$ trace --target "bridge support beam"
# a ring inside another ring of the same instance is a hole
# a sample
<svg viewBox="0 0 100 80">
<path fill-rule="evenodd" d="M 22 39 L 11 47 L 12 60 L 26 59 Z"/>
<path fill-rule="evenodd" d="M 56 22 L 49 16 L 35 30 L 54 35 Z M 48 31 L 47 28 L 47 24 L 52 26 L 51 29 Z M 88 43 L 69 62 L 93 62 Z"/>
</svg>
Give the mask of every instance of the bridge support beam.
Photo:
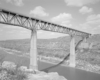
<svg viewBox="0 0 100 80">
<path fill-rule="evenodd" d="M 35 30 L 31 30 L 31 35 L 30 48 L 30 64 L 29 68 L 34 70 L 38 70 L 38 66 L 37 55 L 37 30 L 33 29 Z"/>
<path fill-rule="evenodd" d="M 70 49 L 70 62 L 69 66 L 71 67 L 75 67 L 76 66 L 75 59 L 76 55 L 75 57 L 75 40 L 74 36 L 71 36 Z"/>
</svg>

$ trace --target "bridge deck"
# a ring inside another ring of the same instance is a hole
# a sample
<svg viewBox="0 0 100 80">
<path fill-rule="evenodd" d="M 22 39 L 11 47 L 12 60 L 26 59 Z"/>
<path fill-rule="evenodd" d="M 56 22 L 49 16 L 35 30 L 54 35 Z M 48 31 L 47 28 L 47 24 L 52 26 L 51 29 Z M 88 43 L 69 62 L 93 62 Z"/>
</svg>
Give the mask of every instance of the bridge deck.
<svg viewBox="0 0 100 80">
<path fill-rule="evenodd" d="M 6 10 L 0 9 L 0 23 L 7 24 L 11 25 L 18 26 L 29 29 L 31 30 L 35 28 L 38 29 L 42 29 L 43 30 L 55 32 L 67 34 L 71 35 L 84 36 L 86 37 L 87 35 L 87 37 L 91 35 L 91 34 L 84 32 L 80 31 L 70 28 L 56 24 L 45 21 L 39 19 L 28 17 L 24 15 L 13 12 Z"/>
</svg>

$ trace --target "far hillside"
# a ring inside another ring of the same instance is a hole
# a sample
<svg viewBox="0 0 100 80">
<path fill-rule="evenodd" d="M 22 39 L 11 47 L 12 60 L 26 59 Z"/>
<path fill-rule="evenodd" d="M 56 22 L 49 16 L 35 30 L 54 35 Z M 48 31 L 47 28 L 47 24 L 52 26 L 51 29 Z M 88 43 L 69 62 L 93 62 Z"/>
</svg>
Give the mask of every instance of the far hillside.
<svg viewBox="0 0 100 80">
<path fill-rule="evenodd" d="M 70 37 L 68 36 L 64 36 L 66 37 L 61 37 L 50 39 L 38 39 L 37 44 L 39 49 L 40 48 L 54 49 L 60 49 L 69 50 L 69 48 L 70 44 L 69 46 L 70 41 Z M 25 49 L 25 52 L 29 52 L 30 46 L 30 39 L 18 39 L 16 40 L 10 40 L 0 41 L 0 46 L 3 47 L 13 49 L 15 49 L 21 51 L 19 50 L 24 51 Z M 80 37 L 76 37 L 76 44 L 81 38 Z"/>
<path fill-rule="evenodd" d="M 50 39 L 38 39 L 37 43 L 38 47 L 39 48 L 54 49 L 58 49 L 69 50 L 70 44 L 70 36 L 64 36 L 66 37 L 61 37 Z M 1 47 L 13 49 L 24 52 L 29 52 L 30 48 L 30 39 L 18 39 L 14 40 L 8 40 L 0 41 L 0 45 Z M 95 49 L 99 49 L 100 41 L 100 35 L 98 34 L 96 34 L 92 36 L 86 40 L 86 43 L 91 44 L 93 45 L 91 46 Z M 77 45 L 77 41 L 78 42 L 83 38 L 79 37 L 75 37 L 75 41 Z"/>
<path fill-rule="evenodd" d="M 70 38 L 69 36 L 64 36 L 66 37 L 62 37 L 51 39 L 38 39 L 38 44 L 37 42 L 38 48 L 38 54 L 41 55 L 49 56 L 54 57 L 63 58 L 69 54 L 69 50 Z M 78 49 L 76 57 L 77 60 L 83 60 L 88 62 L 92 64 L 95 64 L 100 65 L 100 49 L 99 51 L 100 47 L 100 41 L 99 43 L 100 39 L 100 35 L 98 34 L 92 36 L 88 39 L 87 39 L 86 43 L 93 44 L 91 49 L 87 48 L 83 49 L 82 53 L 81 51 L 80 53 L 80 49 Z M 20 39 L 18 40 L 10 40 L 0 41 L 0 47 L 7 48 L 20 51 L 23 52 L 20 54 L 29 54 L 30 48 L 30 39 Z M 81 40 L 81 37 L 75 37 L 76 43 L 77 45 L 77 42 Z"/>
</svg>

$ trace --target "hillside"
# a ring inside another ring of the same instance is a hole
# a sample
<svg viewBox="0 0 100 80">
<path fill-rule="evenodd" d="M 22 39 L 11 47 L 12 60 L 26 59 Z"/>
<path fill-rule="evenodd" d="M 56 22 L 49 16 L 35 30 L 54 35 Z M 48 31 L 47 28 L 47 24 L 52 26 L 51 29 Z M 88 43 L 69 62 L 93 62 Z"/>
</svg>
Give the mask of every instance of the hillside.
<svg viewBox="0 0 100 80">
<path fill-rule="evenodd" d="M 100 45 L 100 34 L 95 34 L 91 36 L 91 37 L 86 40 L 86 42 L 92 45 L 92 49 L 98 49 L 99 51 Z"/>
<path fill-rule="evenodd" d="M 68 36 L 64 36 L 66 37 L 60 37 L 52 39 L 38 39 L 37 44 L 39 49 L 40 48 L 55 49 L 60 49 L 69 50 L 70 42 L 70 37 Z M 21 39 L 17 40 L 10 40 L 0 41 L 0 46 L 7 48 L 21 50 L 25 52 L 29 52 L 30 46 L 30 39 Z M 97 44 L 100 45 L 99 42 L 100 44 L 99 40 L 100 42 L 100 35 L 98 34 L 94 35 L 92 37 L 88 38 L 86 42 L 88 43 L 92 43 L 93 45 L 93 47 L 97 47 Z M 75 37 L 76 44 L 79 40 L 81 40 L 81 37 Z"/>
<path fill-rule="evenodd" d="M 38 54 L 40 55 L 53 56 L 61 58 L 64 58 L 67 54 L 68 56 L 70 43 L 70 37 L 68 36 L 64 36 L 66 37 L 60 37 L 52 39 L 38 39 L 37 43 L 38 49 Z M 11 49 L 21 51 L 23 55 L 24 54 L 28 54 L 30 50 L 30 39 L 21 39 L 17 40 L 10 40 L 0 41 L 0 46 L 2 47 Z M 94 35 L 88 39 L 87 40 L 86 42 L 90 44 L 91 42 L 93 45 L 93 46 L 91 50 L 85 49 L 84 52 L 81 53 L 79 50 L 78 54 L 79 53 L 78 57 L 79 56 L 84 53 L 86 57 L 86 53 L 89 53 L 88 57 L 89 56 L 93 56 L 91 55 L 95 53 L 96 54 L 94 55 L 99 54 L 100 50 L 99 52 L 100 45 L 100 41 L 99 43 L 100 39 L 100 35 L 96 34 L 98 35 Z M 76 44 L 79 40 L 81 40 L 81 37 L 75 37 Z M 83 59 L 82 57 L 79 58 Z M 93 58 L 95 58 L 94 56 Z"/>
<path fill-rule="evenodd" d="M 61 40 L 61 38 L 55 39 L 57 38 L 53 39 L 49 39 L 51 40 L 47 39 L 49 40 L 43 39 L 38 39 L 38 45 L 37 43 L 38 47 L 38 53 L 42 55 L 44 54 L 52 56 L 52 54 L 56 54 L 54 55 L 58 56 L 65 57 L 63 56 L 67 54 L 69 49 L 67 48 L 69 48 L 68 45 L 67 41 L 68 43 L 67 38 L 66 40 L 65 38 L 66 42 L 62 41 L 65 39 Z M 25 55 L 25 53 L 29 53 L 30 49 L 30 39 L 23 39 L 19 40 L 10 40 L 0 41 L 0 46 L 6 48 L 17 50 L 23 52 Z"/>
<path fill-rule="evenodd" d="M 88 39 L 87 43 L 88 42 L 98 43 L 96 42 L 100 43 L 100 34 L 95 34 L 89 38 Z"/>
<path fill-rule="evenodd" d="M 51 39 L 38 39 L 37 44 L 39 49 L 40 48 L 42 47 L 43 48 L 56 49 L 65 49 L 65 50 L 69 49 L 70 37 L 68 36 L 64 36 L 66 37 L 62 37 Z M 29 49 L 30 41 L 30 39 L 20 39 L 18 40 L 10 40 L 0 41 L 0 46 L 5 47 L 14 48 L 17 46 L 18 47 L 22 47 L 23 46 L 27 48 L 28 50 L 25 51 L 28 51 Z M 77 43 L 79 39 L 80 41 L 80 38 L 76 38 L 76 43 Z M 16 49 L 17 49 L 18 48 L 16 48 Z"/>
<path fill-rule="evenodd" d="M 64 36 L 66 37 L 60 37 L 52 39 L 38 39 L 37 43 L 38 49 L 38 53 L 42 55 L 43 54 L 47 55 L 48 57 L 48 55 L 53 56 L 51 55 L 55 54 L 55 56 L 59 56 L 61 58 L 68 54 L 69 53 L 69 49 L 70 45 L 69 46 L 70 41 L 70 37 L 68 36 Z M 29 53 L 30 49 L 30 39 L 21 39 L 17 40 L 10 40 L 0 41 L 0 46 L 6 48 L 17 50 L 25 53 Z M 80 37 L 76 37 L 76 43 L 77 43 L 79 39 L 80 41 Z"/>
<path fill-rule="evenodd" d="M 69 36 L 64 36 L 66 37 L 62 37 L 51 39 L 38 39 L 38 55 L 47 56 L 53 57 L 62 58 L 62 59 L 69 54 L 69 50 L 70 38 Z M 100 35 L 94 35 L 88 39 L 87 40 L 86 42 L 90 44 L 91 42 L 93 45 L 94 46 L 90 49 L 87 48 L 82 50 L 84 51 L 82 52 L 81 53 L 79 49 L 78 52 L 76 54 L 76 60 L 80 62 L 78 64 L 77 67 L 84 67 L 84 69 L 87 68 L 85 69 L 89 69 L 89 66 L 86 65 L 88 64 L 100 66 L 100 52 L 99 47 L 100 49 L 100 44 L 99 40 L 100 38 L 98 36 Z M 16 54 L 21 55 L 25 55 L 29 56 L 30 46 L 30 39 L 21 39 L 17 40 L 10 40 L 0 41 L 0 47 L 9 48 L 7 49 L 17 50 L 21 52 L 13 52 Z M 76 44 L 81 38 L 79 37 L 74 38 L 76 39 Z M 15 62 L 16 60 L 18 58 L 15 58 Z M 1 52 L 0 52 L 1 55 L 3 53 Z M 93 70 L 95 69 L 93 66 Z M 97 39 L 98 37 L 98 41 Z M 96 45 L 97 44 L 99 45 Z"/>
<path fill-rule="evenodd" d="M 62 49 L 69 50 L 70 42 L 70 37 L 68 36 L 64 36 L 66 37 L 60 37 L 52 39 L 38 39 L 37 43 L 38 47 L 38 48 L 42 48 L 55 49 Z M 19 47 L 22 49 L 23 52 L 23 47 L 24 45 L 25 52 L 29 52 L 30 46 L 30 39 L 20 39 L 18 40 L 10 40 L 0 41 L 0 46 L 8 48 L 20 50 Z M 98 34 L 96 34 L 94 35 L 89 38 L 88 38 L 86 42 L 88 43 L 92 43 L 94 48 L 95 46 L 96 48 L 99 47 L 100 43 L 100 35 Z M 79 40 L 81 40 L 81 37 L 75 37 L 76 44 Z"/>
<path fill-rule="evenodd" d="M 37 43 L 38 49 L 38 51 L 44 53 L 44 51 L 47 52 L 51 53 L 55 53 L 60 54 L 58 53 L 62 54 L 60 53 L 66 53 L 66 55 L 69 51 L 70 45 L 70 37 L 68 36 L 64 36 L 66 37 L 60 37 L 52 39 L 38 39 Z M 6 48 L 13 49 L 24 52 L 25 53 L 29 53 L 30 49 L 30 39 L 19 39 L 17 40 L 10 40 L 0 41 L 0 46 Z M 99 48 L 100 43 L 99 40 L 100 42 L 99 38 L 100 40 L 100 35 L 96 34 L 98 35 L 95 35 L 89 38 L 89 40 L 88 38 L 86 42 L 89 43 L 93 43 L 93 45 L 94 49 Z M 81 37 L 75 37 L 76 44 L 79 40 L 81 40 Z"/>
</svg>

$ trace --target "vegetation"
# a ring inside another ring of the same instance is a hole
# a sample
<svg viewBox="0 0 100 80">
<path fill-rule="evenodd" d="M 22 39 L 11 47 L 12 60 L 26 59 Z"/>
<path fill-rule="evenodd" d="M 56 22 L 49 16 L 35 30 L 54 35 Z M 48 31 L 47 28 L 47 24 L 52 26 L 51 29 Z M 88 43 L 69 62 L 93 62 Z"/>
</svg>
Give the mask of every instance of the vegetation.
<svg viewBox="0 0 100 80">
<path fill-rule="evenodd" d="M 28 77 L 27 76 L 28 73 L 17 68 L 13 69 L 9 68 L 5 68 L 0 65 L 1 66 L 0 69 L 0 80 L 27 80 Z"/>
<path fill-rule="evenodd" d="M 38 54 L 42 56 L 53 57 L 59 58 L 62 59 L 66 56 L 68 55 L 69 51 L 69 37 L 59 37 L 61 38 L 47 40 L 45 39 L 38 40 Z M 84 48 L 82 53 L 81 50 L 81 48 L 80 50 L 79 48 L 76 54 L 76 60 L 81 62 L 81 61 L 85 64 L 81 66 L 85 66 L 86 64 L 86 62 L 92 65 L 96 65 L 100 66 L 100 49 L 99 45 L 100 47 L 99 43 L 100 45 L 99 41 L 95 42 L 97 41 L 93 38 L 94 39 L 88 39 L 87 41 L 88 43 L 92 43 L 94 44 L 92 48 L 93 49 Z M 29 39 L 26 39 L 22 40 L 14 40 L 0 41 L 0 46 L 6 48 L 21 51 L 19 52 L 14 52 L 15 54 L 20 55 L 29 55 L 30 47 L 30 41 Z M 24 63 L 25 62 L 26 64 L 22 64 L 26 66 L 28 64 L 26 63 L 29 63 L 26 57 L 22 57 L 25 59 L 20 59 L 17 57 L 13 55 L 10 55 L 9 57 L 9 54 L 6 58 L 5 56 L 3 57 L 7 60 L 10 60 L 10 57 L 9 59 L 7 58 L 12 56 L 15 59 L 11 58 L 17 65 L 16 59 L 21 61 L 18 62 Z M 76 43 L 81 39 L 77 38 L 76 38 Z M 3 50 L 0 50 L 0 52 L 1 51 Z M 3 52 L 0 53 L 1 54 Z"/>
</svg>

